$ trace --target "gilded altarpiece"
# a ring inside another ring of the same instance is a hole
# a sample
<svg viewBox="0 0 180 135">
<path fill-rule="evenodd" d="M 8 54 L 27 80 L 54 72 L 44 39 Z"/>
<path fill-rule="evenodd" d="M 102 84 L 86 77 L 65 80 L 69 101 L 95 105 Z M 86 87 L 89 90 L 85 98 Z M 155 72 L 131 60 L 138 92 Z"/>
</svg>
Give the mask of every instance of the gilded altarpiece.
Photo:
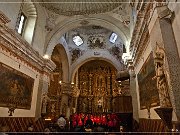
<svg viewBox="0 0 180 135">
<path fill-rule="evenodd" d="M 79 76 L 79 80 L 78 85 L 79 83 L 80 94 L 78 100 L 77 112 L 90 113 L 97 113 L 108 112 L 112 111 L 113 105 L 112 107 L 113 89 L 117 89 L 115 83 L 115 76 L 117 72 L 117 70 L 112 66 L 108 63 L 103 61 L 92 61 L 88 63 L 87 63 L 81 67 L 80 68 L 78 71 Z"/>
<path fill-rule="evenodd" d="M 156 81 L 156 78 L 153 78 L 156 76 L 155 69 L 153 54 L 151 53 L 145 62 L 142 68 L 138 74 L 139 94 L 140 92 L 140 108 L 143 109 L 147 108 L 148 109 L 149 107 L 158 106 L 159 104 L 159 99 Z"/>
<path fill-rule="evenodd" d="M 50 83 L 50 86 L 48 92 L 48 96 L 50 99 L 47 105 L 47 114 L 50 116 L 54 117 L 58 117 L 60 114 L 60 110 L 61 94 L 61 88 L 59 83 L 59 79 L 61 75 L 60 73 L 56 72 L 55 71 L 52 75 Z"/>
</svg>

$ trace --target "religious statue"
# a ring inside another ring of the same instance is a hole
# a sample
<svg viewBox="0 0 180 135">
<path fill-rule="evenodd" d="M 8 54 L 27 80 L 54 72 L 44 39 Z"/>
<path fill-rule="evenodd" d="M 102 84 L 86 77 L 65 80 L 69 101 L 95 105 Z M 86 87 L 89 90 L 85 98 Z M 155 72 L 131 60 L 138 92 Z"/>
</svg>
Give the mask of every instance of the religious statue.
<svg viewBox="0 0 180 135">
<path fill-rule="evenodd" d="M 102 108 L 102 104 L 103 102 L 101 98 L 99 98 L 98 101 L 98 108 Z"/>
<path fill-rule="evenodd" d="M 44 92 L 42 95 L 42 113 L 45 114 L 46 112 L 47 103 L 50 99 L 47 94 L 47 92 Z"/>
<path fill-rule="evenodd" d="M 157 79 L 157 86 L 159 95 L 160 103 L 160 107 L 164 108 L 169 107 L 171 107 L 171 104 L 169 95 L 168 86 L 165 73 L 164 69 L 163 65 L 164 67 L 164 50 L 161 48 L 157 46 L 156 52 L 155 55 L 155 66 L 156 74 L 155 78 Z"/>
</svg>

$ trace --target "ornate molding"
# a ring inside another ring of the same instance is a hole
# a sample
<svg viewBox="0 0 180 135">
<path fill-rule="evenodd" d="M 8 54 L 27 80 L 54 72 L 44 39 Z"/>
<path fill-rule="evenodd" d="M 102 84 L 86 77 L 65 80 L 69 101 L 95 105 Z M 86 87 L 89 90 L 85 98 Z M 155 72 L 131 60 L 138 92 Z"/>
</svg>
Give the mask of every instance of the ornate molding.
<svg viewBox="0 0 180 135">
<path fill-rule="evenodd" d="M 5 24 L 9 22 L 10 22 L 10 20 L 1 10 L 0 13 L 0 25 Z"/>
<path fill-rule="evenodd" d="M 157 14 L 158 12 L 158 16 L 161 20 L 161 18 L 169 17 L 167 18 L 174 19 L 170 17 L 174 14 L 168 9 L 167 4 L 167 3 L 162 0 L 151 3 L 143 3 L 138 14 L 137 19 L 133 33 L 130 48 L 131 53 L 132 51 L 132 58 L 135 64 L 137 64 L 140 58 L 140 57 L 148 44 L 149 36 L 149 32 L 148 27 L 152 17 L 155 9 L 159 8 Z"/>
<path fill-rule="evenodd" d="M 33 69 L 41 73 L 44 73 L 49 75 L 49 73 L 55 69 L 55 64 L 50 60 L 46 60 L 36 51 L 17 33 L 13 30 L 4 25 L 3 27 L 0 27 L 0 50 L 3 54 L 7 55 L 7 53 L 11 56 L 15 57 L 22 62 L 23 62 L 29 66 Z"/>
<path fill-rule="evenodd" d="M 65 94 L 69 96 L 72 94 L 74 85 L 73 85 L 70 83 L 63 83 L 65 82 L 61 83 L 61 86 L 62 94 Z"/>
<path fill-rule="evenodd" d="M 77 15 L 87 15 L 92 14 L 103 13 L 108 12 L 113 10 L 122 4 L 121 2 L 123 1 L 116 0 L 102 1 L 102 0 L 98 2 L 99 1 L 91 1 L 87 0 L 75 1 L 72 0 L 68 1 L 49 0 L 48 2 L 44 0 L 36 0 L 41 3 L 39 4 L 41 5 L 47 9 L 60 15 L 70 16 Z"/>
<path fill-rule="evenodd" d="M 165 55 L 165 53 L 163 48 L 159 47 L 160 46 L 156 43 L 157 44 L 156 47 L 154 62 L 155 62 L 155 67 L 156 75 L 157 76 L 153 77 L 157 79 L 157 87 L 159 95 L 160 103 L 160 107 L 166 108 L 168 107 L 172 107 L 169 94 L 168 85 L 165 72 L 164 65 L 165 59 L 164 61 Z"/>
<path fill-rule="evenodd" d="M 143 3 L 137 17 L 137 19 L 132 36 L 132 38 L 130 46 L 130 50 L 132 53 L 132 58 L 135 64 L 137 64 L 139 60 L 142 53 L 146 47 L 149 39 L 149 33 L 148 26 L 151 19 L 150 19 L 153 14 L 152 14 L 154 10 L 155 7 L 153 7 L 153 3 Z"/>
</svg>

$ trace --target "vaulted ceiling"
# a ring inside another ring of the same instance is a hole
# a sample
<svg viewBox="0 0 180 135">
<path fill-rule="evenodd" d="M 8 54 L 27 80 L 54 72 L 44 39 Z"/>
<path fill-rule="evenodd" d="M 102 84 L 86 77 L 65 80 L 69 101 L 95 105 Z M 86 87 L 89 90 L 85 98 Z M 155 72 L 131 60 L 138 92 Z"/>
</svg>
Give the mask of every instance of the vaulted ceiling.
<svg viewBox="0 0 180 135">
<path fill-rule="evenodd" d="M 67 16 L 78 15 L 85 15 L 92 14 L 103 13 L 108 12 L 113 10 L 119 6 L 122 5 L 123 2 L 125 2 L 125 0 L 97 0 L 99 1 L 95 0 L 36 0 L 39 2 L 45 7 L 50 10 L 58 14 Z"/>
</svg>

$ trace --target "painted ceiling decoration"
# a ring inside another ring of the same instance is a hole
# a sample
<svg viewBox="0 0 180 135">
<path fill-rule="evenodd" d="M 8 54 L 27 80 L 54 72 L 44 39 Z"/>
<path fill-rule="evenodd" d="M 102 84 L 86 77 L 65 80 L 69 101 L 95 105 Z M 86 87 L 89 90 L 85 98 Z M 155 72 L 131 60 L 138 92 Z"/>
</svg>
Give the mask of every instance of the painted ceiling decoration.
<svg viewBox="0 0 180 135">
<path fill-rule="evenodd" d="M 116 57 L 117 60 L 121 61 L 122 60 L 123 50 L 123 45 L 119 44 L 117 44 L 115 45 L 109 49 L 110 54 L 111 54 L 115 57 Z"/>
<path fill-rule="evenodd" d="M 108 34 L 109 32 L 109 30 L 100 26 L 94 25 L 90 25 L 86 26 L 82 26 L 72 30 L 75 32 L 80 33 L 84 35 L 88 35 L 101 34 Z"/>
<path fill-rule="evenodd" d="M 109 12 L 115 9 L 122 4 L 124 0 L 97 0 L 99 1 L 95 0 L 36 0 L 43 6 L 49 10 L 61 15 L 69 16 L 78 15 L 85 15 L 101 13 Z"/>
<path fill-rule="evenodd" d="M 93 52 L 89 54 L 94 54 L 95 57 L 101 55 L 103 56 L 105 53 L 106 51 L 106 56 L 109 55 L 110 57 L 113 56 L 113 59 L 118 61 L 121 62 L 122 62 L 122 56 L 125 51 L 124 52 L 125 47 L 123 42 L 120 36 L 119 36 L 111 30 L 105 28 L 97 25 L 88 25 L 86 26 L 82 26 L 75 29 L 73 29 L 69 31 L 65 34 L 67 39 L 68 47 L 71 59 L 71 64 L 75 63 L 80 57 L 86 57 L 91 51 Z M 76 43 L 74 38 L 77 37 L 78 35 L 77 43 L 79 43 L 78 46 Z M 111 39 L 112 41 L 109 40 Z"/>
<path fill-rule="evenodd" d="M 79 57 L 83 55 L 84 51 L 82 51 L 82 50 L 78 48 L 73 48 L 75 49 L 71 48 L 70 47 L 71 57 L 71 61 L 72 63 L 76 61 Z"/>
<path fill-rule="evenodd" d="M 88 38 L 88 42 L 87 43 L 89 48 L 92 49 L 104 49 L 106 47 L 105 42 L 105 37 L 103 36 L 99 36 L 95 35 L 97 36 L 91 36 Z"/>
</svg>

